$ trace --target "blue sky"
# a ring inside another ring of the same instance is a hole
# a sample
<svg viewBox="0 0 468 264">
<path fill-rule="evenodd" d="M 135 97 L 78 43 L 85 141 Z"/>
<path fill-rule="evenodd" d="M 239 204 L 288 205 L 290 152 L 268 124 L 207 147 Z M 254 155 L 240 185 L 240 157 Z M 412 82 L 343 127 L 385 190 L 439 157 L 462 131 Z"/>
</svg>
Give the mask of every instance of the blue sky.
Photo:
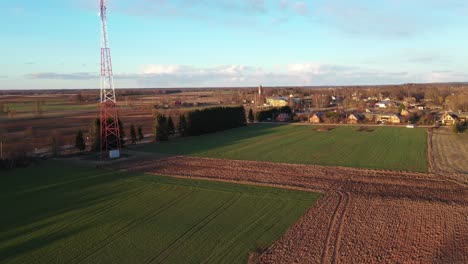
<svg viewBox="0 0 468 264">
<path fill-rule="evenodd" d="M 429 82 L 468 81 L 468 0 L 318 0 L 303 1 L 283 0 L 108 0 L 109 33 L 116 88 L 141 87 L 255 86 L 261 84 L 268 86 L 301 85 L 339 85 Z M 11 1 L 1 0 L 0 7 L 1 36 L 0 89 L 99 88 L 100 33 L 99 0 L 35 0 Z"/>
</svg>

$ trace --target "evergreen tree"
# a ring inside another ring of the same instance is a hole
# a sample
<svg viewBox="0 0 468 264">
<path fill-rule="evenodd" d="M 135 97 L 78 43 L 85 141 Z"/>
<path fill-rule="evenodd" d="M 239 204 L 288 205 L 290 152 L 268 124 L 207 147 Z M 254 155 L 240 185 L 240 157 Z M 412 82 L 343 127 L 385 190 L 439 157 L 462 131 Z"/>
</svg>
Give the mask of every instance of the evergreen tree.
<svg viewBox="0 0 468 264">
<path fill-rule="evenodd" d="M 91 138 L 92 142 L 91 150 L 95 152 L 99 152 L 101 147 L 101 137 L 104 135 L 101 135 L 101 123 L 100 118 L 96 118 L 91 125 L 89 133 Z M 123 122 L 122 122 L 119 117 L 118 121 L 119 120 L 118 124 L 120 133 L 120 143 L 121 147 L 124 147 L 124 142 L 125 134 L 123 126 Z M 110 138 L 109 142 L 114 142 L 115 144 L 115 140 L 111 139 Z M 108 122 L 112 122 L 112 118 L 108 118 Z M 115 148 L 118 146 L 110 146 L 110 148 Z M 104 149 L 105 147 L 103 144 L 102 148 Z"/>
<path fill-rule="evenodd" d="M 187 123 L 185 115 L 181 115 L 179 118 L 178 129 L 179 132 L 182 137 L 183 137 L 187 136 Z"/>
<path fill-rule="evenodd" d="M 159 113 L 156 119 L 155 137 L 156 141 L 167 141 L 168 139 L 168 135 L 167 118 L 164 116 L 160 114 Z"/>
<path fill-rule="evenodd" d="M 122 122 L 119 117 L 118 119 L 118 123 L 120 135 L 120 144 L 123 149 L 125 142 L 125 135 L 127 134 L 125 134 L 123 122 Z"/>
<path fill-rule="evenodd" d="M 400 104 L 398 108 L 398 113 L 402 114 L 400 113 L 407 108 L 406 107 L 404 104 Z"/>
<path fill-rule="evenodd" d="M 91 124 L 89 134 L 92 142 L 91 149 L 94 152 L 99 152 L 101 147 L 101 141 L 100 143 L 101 138 L 100 131 L 100 118 L 96 118 Z"/>
<path fill-rule="evenodd" d="M 254 116 L 253 111 L 254 110 L 250 109 L 248 114 L 248 118 L 249 122 L 254 122 Z"/>
<path fill-rule="evenodd" d="M 52 154 L 53 157 L 57 157 L 59 152 L 59 148 L 58 144 L 59 145 L 57 140 L 55 136 L 52 136 L 50 139 L 50 150 Z"/>
<path fill-rule="evenodd" d="M 131 124 L 130 130 L 130 134 L 131 142 L 132 144 L 136 144 L 137 139 L 137 135 L 134 124 Z"/>
<path fill-rule="evenodd" d="M 142 126 L 140 126 L 142 125 L 138 126 L 138 141 L 141 141 L 144 137 L 144 135 L 142 131 Z"/>
<path fill-rule="evenodd" d="M 465 131 L 466 127 L 466 125 L 465 127 L 462 123 L 458 122 L 457 122 L 453 125 L 453 129 L 452 129 L 454 133 L 463 133 Z"/>
<path fill-rule="evenodd" d="M 80 151 L 81 151 L 85 150 L 86 146 L 83 136 L 83 134 L 81 130 L 78 130 L 78 132 L 76 136 L 75 143 L 75 147 Z"/>
<path fill-rule="evenodd" d="M 172 118 L 169 116 L 167 120 L 167 132 L 169 136 L 170 136 L 174 135 L 175 131 L 175 128 Z"/>
</svg>

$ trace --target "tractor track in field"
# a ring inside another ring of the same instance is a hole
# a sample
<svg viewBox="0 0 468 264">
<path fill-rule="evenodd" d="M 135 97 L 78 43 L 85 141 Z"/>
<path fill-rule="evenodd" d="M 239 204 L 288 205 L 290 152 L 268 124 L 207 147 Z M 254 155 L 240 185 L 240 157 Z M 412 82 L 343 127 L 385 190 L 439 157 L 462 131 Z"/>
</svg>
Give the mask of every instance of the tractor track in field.
<svg viewBox="0 0 468 264">
<path fill-rule="evenodd" d="M 331 220 L 329 224 L 327 229 L 326 238 L 324 242 L 324 245 L 321 257 L 321 263 L 325 263 L 328 258 L 329 252 L 329 247 L 331 243 L 330 241 L 334 230 L 333 227 L 335 226 L 337 218 L 338 218 L 337 215 L 340 210 L 340 208 L 342 204 L 342 197 L 341 193 L 338 192 L 334 195 L 338 194 L 337 204 L 335 208 L 331 217 Z"/>
<path fill-rule="evenodd" d="M 331 258 L 331 262 L 334 263 L 336 260 L 337 255 L 340 245 L 341 238 L 343 231 L 343 225 L 344 221 L 348 208 L 350 197 L 349 193 L 344 192 L 339 194 L 344 198 L 344 202 L 338 221 L 338 228 L 336 234 L 334 238 L 333 249 L 333 254 Z"/>
<path fill-rule="evenodd" d="M 153 210 L 147 214 L 127 224 L 123 227 L 97 244 L 97 245 L 90 249 L 89 250 L 86 255 L 77 256 L 69 262 L 81 263 L 107 246 L 126 234 L 131 230 L 139 225 L 143 224 L 161 213 L 174 206 L 178 203 L 186 198 L 191 196 L 195 190 L 193 190 L 185 194 L 182 194 L 166 204 Z"/>
<path fill-rule="evenodd" d="M 185 242 L 211 222 L 218 216 L 226 210 L 228 209 L 240 199 L 241 195 L 237 193 L 230 199 L 223 203 L 206 216 L 200 221 L 187 230 L 175 240 L 164 250 L 159 254 L 148 261 L 147 264 L 152 263 L 158 259 L 158 258 L 162 257 L 159 262 L 160 263 L 175 253 L 177 249 L 181 247 Z"/>
<path fill-rule="evenodd" d="M 119 165 L 121 170 L 134 170 L 153 174 L 271 186 L 283 187 L 302 190 L 319 191 L 325 194 L 288 231 L 259 256 L 260 263 L 341 263 L 386 262 L 414 262 L 425 263 L 432 262 L 468 263 L 468 191 L 466 186 L 435 173 L 418 173 L 399 171 L 371 170 L 343 167 L 334 167 L 220 159 L 178 156 L 172 158 L 145 160 Z"/>
</svg>

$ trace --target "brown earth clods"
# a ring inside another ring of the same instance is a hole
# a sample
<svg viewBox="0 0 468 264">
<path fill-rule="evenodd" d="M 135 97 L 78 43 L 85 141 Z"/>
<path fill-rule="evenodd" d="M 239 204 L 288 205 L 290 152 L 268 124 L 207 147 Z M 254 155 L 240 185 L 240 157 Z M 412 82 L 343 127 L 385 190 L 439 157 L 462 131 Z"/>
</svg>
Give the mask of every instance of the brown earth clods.
<svg viewBox="0 0 468 264">
<path fill-rule="evenodd" d="M 363 132 L 373 132 L 374 130 L 374 128 L 367 126 L 362 126 L 356 131 Z"/>
<path fill-rule="evenodd" d="M 313 130 L 315 131 L 322 132 L 327 132 L 332 130 L 336 128 L 335 126 L 319 126 L 317 128 L 316 126 Z"/>
<path fill-rule="evenodd" d="M 433 174 L 356 169 L 352 168 L 286 164 L 263 162 L 227 160 L 189 157 L 170 157 L 164 158 L 142 160 L 125 165 L 120 165 L 123 170 L 136 170 L 155 174 L 242 182 L 323 192 L 324 196 L 309 209 L 302 218 L 258 257 L 260 263 L 468 263 L 468 190 L 464 184 Z"/>
<path fill-rule="evenodd" d="M 430 166 L 430 171 L 464 183 L 468 184 L 468 134 L 456 134 L 446 127 L 441 127 L 441 128 L 429 130 L 427 139 L 428 149 L 428 155 Z"/>
</svg>

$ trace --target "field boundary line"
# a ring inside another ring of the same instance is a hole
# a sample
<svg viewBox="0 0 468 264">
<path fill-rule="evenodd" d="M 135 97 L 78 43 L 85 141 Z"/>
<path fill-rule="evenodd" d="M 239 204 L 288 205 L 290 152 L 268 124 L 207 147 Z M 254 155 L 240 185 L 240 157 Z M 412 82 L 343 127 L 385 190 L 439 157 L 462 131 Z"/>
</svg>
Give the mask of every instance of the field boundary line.
<svg viewBox="0 0 468 264">
<path fill-rule="evenodd" d="M 281 184 L 268 183 L 259 181 L 251 181 L 231 179 L 222 179 L 215 177 L 211 177 L 207 176 L 205 177 L 197 176 L 169 174 L 168 173 L 160 174 L 162 173 L 144 172 L 147 174 L 157 176 L 164 176 L 182 179 L 200 180 L 218 182 L 231 183 L 243 185 L 250 185 L 263 187 L 280 188 L 278 189 L 294 190 L 307 192 L 312 193 L 317 193 L 324 194 L 329 191 L 324 189 L 319 189 L 304 187 L 297 186 L 290 184 L 289 185 Z"/>
<path fill-rule="evenodd" d="M 433 136 L 433 132 L 428 129 L 427 132 L 427 140 L 426 138 L 427 144 L 427 151 L 428 167 L 428 171 L 431 173 L 437 173 L 438 171 L 438 169 L 435 163 L 433 151 L 433 141 L 432 143 Z"/>
</svg>

